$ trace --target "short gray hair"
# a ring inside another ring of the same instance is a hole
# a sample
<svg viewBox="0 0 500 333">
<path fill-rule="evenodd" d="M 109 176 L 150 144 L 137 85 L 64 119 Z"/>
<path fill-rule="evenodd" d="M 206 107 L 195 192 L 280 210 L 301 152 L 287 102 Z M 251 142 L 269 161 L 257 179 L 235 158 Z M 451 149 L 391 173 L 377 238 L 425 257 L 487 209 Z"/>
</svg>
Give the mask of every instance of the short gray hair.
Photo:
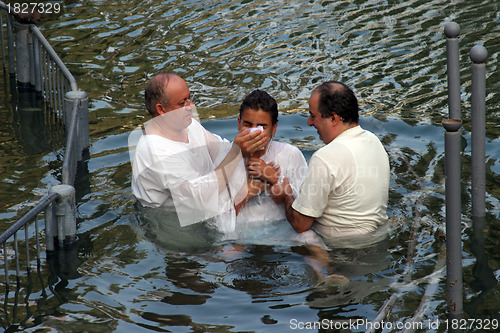
<svg viewBox="0 0 500 333">
<path fill-rule="evenodd" d="M 165 95 L 165 89 L 168 84 L 169 80 L 174 77 L 178 77 L 178 75 L 172 72 L 161 72 L 153 77 L 146 87 L 145 92 L 145 106 L 147 110 L 150 114 L 154 116 L 156 112 L 155 108 L 156 104 L 161 103 L 168 103 L 170 96 Z"/>
</svg>

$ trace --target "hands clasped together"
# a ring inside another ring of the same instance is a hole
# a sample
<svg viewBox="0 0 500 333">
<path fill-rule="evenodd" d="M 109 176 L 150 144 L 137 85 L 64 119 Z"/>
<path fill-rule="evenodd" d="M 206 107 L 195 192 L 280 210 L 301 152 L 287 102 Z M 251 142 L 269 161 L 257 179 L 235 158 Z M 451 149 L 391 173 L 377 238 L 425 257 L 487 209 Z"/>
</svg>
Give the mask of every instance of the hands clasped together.
<svg viewBox="0 0 500 333">
<path fill-rule="evenodd" d="M 270 138 L 262 131 L 259 130 L 251 132 L 248 128 L 238 133 L 233 142 L 238 145 L 246 162 L 245 166 L 248 172 L 247 187 L 248 192 L 244 202 L 248 201 L 251 197 L 255 196 L 277 184 L 279 181 L 281 172 L 280 171 L 280 166 L 272 162 L 266 163 L 261 157 L 265 154 L 266 150 L 261 148 L 267 148 Z"/>
</svg>

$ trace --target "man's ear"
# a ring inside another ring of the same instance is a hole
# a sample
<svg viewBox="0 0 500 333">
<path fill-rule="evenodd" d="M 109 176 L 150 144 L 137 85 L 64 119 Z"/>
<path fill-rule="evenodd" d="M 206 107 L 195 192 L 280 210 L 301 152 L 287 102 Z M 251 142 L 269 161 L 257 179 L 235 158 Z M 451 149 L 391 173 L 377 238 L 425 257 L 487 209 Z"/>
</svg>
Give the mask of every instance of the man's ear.
<svg viewBox="0 0 500 333">
<path fill-rule="evenodd" d="M 157 103 L 155 106 L 155 111 L 157 115 L 161 115 L 165 113 L 165 110 L 162 104 L 161 103 Z"/>
<path fill-rule="evenodd" d="M 335 113 L 333 113 L 332 117 L 332 121 L 333 125 L 336 125 L 340 123 L 341 121 L 341 117 Z"/>
<path fill-rule="evenodd" d="M 241 131 L 241 119 L 242 118 L 238 117 L 238 132 Z"/>
</svg>

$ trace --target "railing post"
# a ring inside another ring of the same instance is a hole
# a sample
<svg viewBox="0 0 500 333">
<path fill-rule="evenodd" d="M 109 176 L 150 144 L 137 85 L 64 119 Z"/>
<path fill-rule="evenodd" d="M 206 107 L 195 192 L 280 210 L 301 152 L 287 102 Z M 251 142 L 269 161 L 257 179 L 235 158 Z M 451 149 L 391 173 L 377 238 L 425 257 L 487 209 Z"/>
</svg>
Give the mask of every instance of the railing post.
<svg viewBox="0 0 500 333">
<path fill-rule="evenodd" d="M 56 193 L 60 196 L 56 201 L 52 209 L 48 208 L 46 215 L 47 220 L 46 225 L 47 247 L 47 251 L 55 250 L 55 246 L 49 248 L 49 244 L 53 243 L 54 237 L 57 237 L 59 245 L 61 248 L 65 245 L 72 244 L 76 239 L 76 229 L 75 190 L 73 186 L 64 184 L 54 186 L 49 190 L 49 194 Z M 52 236 L 52 240 L 48 238 Z"/>
<path fill-rule="evenodd" d="M 446 64 L 448 75 L 448 103 L 449 119 L 462 119 L 462 116 L 460 108 L 460 56 L 458 46 L 458 36 L 460 33 L 460 26 L 454 22 L 448 22 L 444 28 L 444 32 L 447 38 L 446 43 L 446 57 L 447 61 Z"/>
<path fill-rule="evenodd" d="M 9 73 L 11 76 L 15 76 L 16 72 L 15 61 L 15 56 L 14 39 L 13 26 L 12 19 L 11 15 L 7 15 L 7 37 L 8 49 L 9 69 Z"/>
<path fill-rule="evenodd" d="M 51 252 L 55 250 L 54 240 L 55 238 L 57 227 L 57 221 L 55 211 L 55 207 L 56 203 L 54 202 L 49 204 L 45 211 L 45 231 L 46 251 Z"/>
<path fill-rule="evenodd" d="M 28 45 L 28 37 L 29 25 L 15 22 L 14 26 L 16 31 L 15 37 L 16 41 L 16 56 L 17 74 L 17 78 L 18 86 L 22 88 L 28 88 L 30 84 L 30 49 Z"/>
<path fill-rule="evenodd" d="M 459 52 L 459 42 L 458 38 L 460 31 L 460 26 L 454 22 L 450 22 L 445 25 L 444 31 L 447 38 L 446 46 L 447 48 L 447 57 L 448 91 L 449 119 L 461 119 L 461 109 L 460 86 Z"/>
<path fill-rule="evenodd" d="M 83 152 L 88 149 L 90 144 L 89 135 L 89 131 L 88 98 L 88 94 L 84 91 L 70 91 L 66 93 L 64 101 L 64 118 L 70 120 L 71 118 L 70 112 L 72 111 L 74 101 L 78 99 L 80 102 L 80 106 L 78 110 L 79 116 L 78 114 L 77 140 L 76 144 L 77 160 L 80 161 L 82 160 Z M 68 128 L 69 124 L 68 122 L 65 127 Z"/>
<path fill-rule="evenodd" d="M 461 319 L 463 314 L 463 290 L 462 267 L 461 219 L 461 136 L 459 131 L 461 124 L 460 120 L 451 119 L 443 121 L 443 126 L 446 130 L 445 135 L 445 174 L 446 178 L 445 182 L 446 226 L 447 269 L 447 280 L 446 282 L 448 315 L 450 320 Z M 455 330 L 450 330 L 450 332 L 458 332 Z"/>
<path fill-rule="evenodd" d="M 485 63 L 487 59 L 487 50 L 483 46 L 477 45 L 470 50 L 470 57 L 473 63 L 471 69 L 472 75 L 471 110 L 471 148 L 472 170 L 472 217 L 485 217 L 485 108 L 486 86 L 486 67 Z"/>
<path fill-rule="evenodd" d="M 3 26 L 4 28 L 4 17 L 3 13 L 0 13 L 0 34 L 2 53 L 2 58 L 3 68 L 5 72 L 6 66 L 6 54 L 5 50 L 6 46 L 5 42 L 4 31 Z"/>
<path fill-rule="evenodd" d="M 39 42 L 37 38 L 33 38 L 33 61 L 34 65 L 35 85 L 35 91 L 41 94 L 43 89 L 42 84 L 42 66 L 41 53 L 40 46 Z"/>
<path fill-rule="evenodd" d="M 33 39 L 34 41 L 33 35 L 30 28 L 29 30 L 28 28 L 28 36 L 27 40 L 28 44 L 29 66 L 29 77 L 30 87 L 35 87 L 36 85 L 36 71 L 40 69 L 35 64 L 34 44 Z"/>
</svg>

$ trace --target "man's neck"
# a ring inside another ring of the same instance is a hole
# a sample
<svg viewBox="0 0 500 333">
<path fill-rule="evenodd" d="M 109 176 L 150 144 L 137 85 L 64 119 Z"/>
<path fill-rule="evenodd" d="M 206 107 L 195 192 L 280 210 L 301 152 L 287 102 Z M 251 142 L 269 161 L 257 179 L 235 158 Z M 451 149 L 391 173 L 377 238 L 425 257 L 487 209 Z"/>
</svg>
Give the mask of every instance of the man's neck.
<svg viewBox="0 0 500 333">
<path fill-rule="evenodd" d="M 358 126 L 360 124 L 356 123 L 348 123 L 340 122 L 337 128 L 337 130 L 333 139 L 334 139 L 347 130 L 351 129 Z"/>
<path fill-rule="evenodd" d="M 188 131 L 187 127 L 181 130 L 177 130 L 155 121 L 154 117 L 145 130 L 145 134 L 148 135 L 154 134 L 168 139 L 173 141 L 187 143 L 189 142 Z"/>
</svg>

